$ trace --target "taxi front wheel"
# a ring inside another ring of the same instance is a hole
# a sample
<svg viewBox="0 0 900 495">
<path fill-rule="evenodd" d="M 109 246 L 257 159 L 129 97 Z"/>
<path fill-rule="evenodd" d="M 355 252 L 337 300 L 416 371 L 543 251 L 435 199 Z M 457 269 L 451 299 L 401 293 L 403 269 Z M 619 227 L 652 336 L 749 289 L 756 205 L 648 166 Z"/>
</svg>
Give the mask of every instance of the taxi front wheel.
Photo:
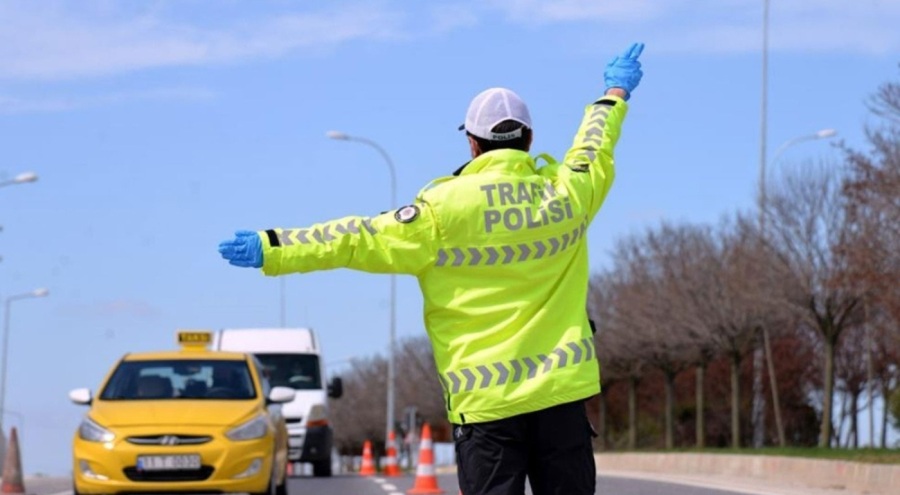
<svg viewBox="0 0 900 495">
<path fill-rule="evenodd" d="M 272 472 L 265 492 L 257 493 L 251 495 L 288 495 L 287 484 L 288 479 L 285 466 L 285 473 L 283 473 L 281 484 L 276 485 L 277 476 L 274 471 Z"/>
<path fill-rule="evenodd" d="M 270 477 L 267 487 L 266 491 L 257 493 L 253 493 L 250 495 L 278 495 L 277 489 L 275 486 L 275 479 L 274 474 Z"/>
<path fill-rule="evenodd" d="M 287 482 L 286 478 L 280 485 L 275 485 L 274 477 L 270 479 L 268 487 L 266 491 L 258 494 L 252 494 L 255 495 L 288 495 L 287 486 Z"/>
</svg>

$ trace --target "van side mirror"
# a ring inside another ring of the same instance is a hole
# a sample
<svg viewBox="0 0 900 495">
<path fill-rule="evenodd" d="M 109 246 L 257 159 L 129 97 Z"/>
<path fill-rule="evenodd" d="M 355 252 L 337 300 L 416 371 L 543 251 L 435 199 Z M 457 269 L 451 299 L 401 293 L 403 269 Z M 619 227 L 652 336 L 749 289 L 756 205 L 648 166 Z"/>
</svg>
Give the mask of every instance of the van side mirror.
<svg viewBox="0 0 900 495">
<path fill-rule="evenodd" d="M 343 394 L 343 390 L 342 379 L 339 377 L 333 377 L 330 382 L 328 386 L 328 396 L 335 399 L 340 398 Z"/>
<path fill-rule="evenodd" d="M 90 389 L 86 388 L 78 388 L 80 389 L 75 389 L 69 392 L 69 397 L 72 402 L 79 405 L 90 405 L 92 401 L 92 394 Z"/>
<path fill-rule="evenodd" d="M 275 386 L 270 392 L 267 398 L 267 402 L 271 404 L 282 404 L 293 401 L 296 393 L 295 390 L 287 387 Z"/>
</svg>

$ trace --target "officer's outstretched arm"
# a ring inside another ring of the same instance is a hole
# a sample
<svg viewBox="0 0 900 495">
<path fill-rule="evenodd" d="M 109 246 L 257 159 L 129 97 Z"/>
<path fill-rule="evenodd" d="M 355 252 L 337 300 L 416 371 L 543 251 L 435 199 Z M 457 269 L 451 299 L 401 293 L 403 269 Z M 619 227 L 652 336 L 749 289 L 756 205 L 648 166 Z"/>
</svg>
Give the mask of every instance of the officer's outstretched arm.
<svg viewBox="0 0 900 495">
<path fill-rule="evenodd" d="M 614 156 L 614 148 L 619 138 L 621 127 L 627 113 L 627 104 L 624 99 L 614 94 L 608 94 L 586 108 L 585 114 L 572 146 L 566 154 L 559 172 L 560 180 L 572 184 L 576 190 L 583 194 L 589 207 L 589 213 L 592 218 L 599 209 L 611 186 L 615 175 Z"/>
<path fill-rule="evenodd" d="M 634 43 L 620 55 L 613 58 L 607 65 L 604 74 L 604 80 L 607 89 L 604 97 L 587 107 L 582 123 L 575 137 L 572 148 L 566 154 L 563 167 L 559 168 L 559 179 L 571 184 L 587 198 L 591 218 L 598 211 L 611 186 L 615 172 L 613 151 L 619 137 L 622 124 L 627 113 L 627 101 L 642 78 L 641 64 L 638 60 L 644 48 L 644 43 Z"/>
<path fill-rule="evenodd" d="M 418 203 L 373 217 L 353 216 L 301 228 L 276 228 L 258 232 L 262 242 L 263 263 L 261 268 L 265 274 L 270 276 L 347 267 L 368 272 L 417 274 L 435 260 L 435 245 L 438 234 L 431 207 L 424 203 Z"/>
</svg>

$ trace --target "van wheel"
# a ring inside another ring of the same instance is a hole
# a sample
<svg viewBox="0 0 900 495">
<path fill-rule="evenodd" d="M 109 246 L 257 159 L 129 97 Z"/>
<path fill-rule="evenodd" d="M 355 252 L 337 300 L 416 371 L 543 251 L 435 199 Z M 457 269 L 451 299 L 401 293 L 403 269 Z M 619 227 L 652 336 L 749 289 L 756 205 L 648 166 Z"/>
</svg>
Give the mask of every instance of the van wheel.
<svg viewBox="0 0 900 495">
<path fill-rule="evenodd" d="M 331 460 L 327 460 L 323 461 L 313 462 L 313 475 L 316 477 L 328 477 L 332 476 L 332 467 Z"/>
</svg>

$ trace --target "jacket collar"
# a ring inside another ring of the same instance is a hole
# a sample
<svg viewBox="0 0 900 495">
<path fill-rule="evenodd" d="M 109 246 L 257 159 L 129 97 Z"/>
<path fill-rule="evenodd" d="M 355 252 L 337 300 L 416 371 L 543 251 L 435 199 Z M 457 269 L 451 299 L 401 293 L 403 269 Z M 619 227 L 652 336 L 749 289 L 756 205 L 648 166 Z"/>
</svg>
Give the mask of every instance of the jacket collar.
<svg viewBox="0 0 900 495">
<path fill-rule="evenodd" d="M 459 167 L 453 174 L 454 176 L 467 175 L 490 171 L 498 171 L 511 172 L 523 175 L 532 174 L 536 172 L 536 168 L 534 160 L 527 152 L 509 149 L 502 149 L 485 153 Z"/>
</svg>

